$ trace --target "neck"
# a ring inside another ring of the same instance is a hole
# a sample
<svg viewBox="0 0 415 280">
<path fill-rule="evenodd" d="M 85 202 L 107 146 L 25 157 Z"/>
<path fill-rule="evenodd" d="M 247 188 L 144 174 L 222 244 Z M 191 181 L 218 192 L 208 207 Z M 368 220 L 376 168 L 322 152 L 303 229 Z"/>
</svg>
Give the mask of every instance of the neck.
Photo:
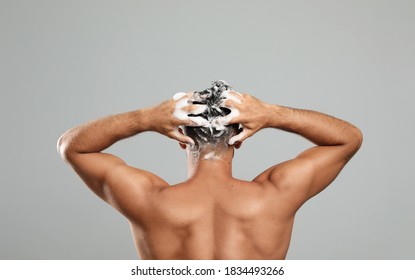
<svg viewBox="0 0 415 280">
<path fill-rule="evenodd" d="M 189 152 L 187 157 L 188 163 L 188 178 L 212 178 L 210 177 L 219 178 L 227 178 L 232 177 L 232 168 L 233 148 L 218 154 L 213 150 L 203 153 L 202 152 L 197 160 Z"/>
</svg>

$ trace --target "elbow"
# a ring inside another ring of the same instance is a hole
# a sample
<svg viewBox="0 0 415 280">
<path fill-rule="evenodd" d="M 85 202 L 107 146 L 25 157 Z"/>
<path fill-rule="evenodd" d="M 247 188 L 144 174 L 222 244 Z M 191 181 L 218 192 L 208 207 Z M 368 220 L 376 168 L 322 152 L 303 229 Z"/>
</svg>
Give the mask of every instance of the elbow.
<svg viewBox="0 0 415 280">
<path fill-rule="evenodd" d="M 70 142 L 66 134 L 66 133 L 59 137 L 59 138 L 57 142 L 57 150 L 62 159 L 68 162 L 70 157 L 70 153 L 69 144 Z"/>
<path fill-rule="evenodd" d="M 363 142 L 363 135 L 362 131 L 358 128 L 354 126 L 353 127 L 352 135 L 351 140 L 351 142 L 354 148 L 354 153 L 356 153 L 360 148 Z"/>
<path fill-rule="evenodd" d="M 357 144 L 357 145 L 358 150 L 361 146 L 363 142 L 363 134 L 361 130 L 360 129 L 356 127 L 356 133 L 355 131 L 356 135 L 355 137 Z"/>
<path fill-rule="evenodd" d="M 357 153 L 361 146 L 363 142 L 363 134 L 359 128 L 353 126 L 352 130 L 349 135 L 349 139 L 344 145 L 345 149 L 347 149 L 346 155 L 344 159 L 345 159 L 345 163 L 346 163 Z"/>
</svg>

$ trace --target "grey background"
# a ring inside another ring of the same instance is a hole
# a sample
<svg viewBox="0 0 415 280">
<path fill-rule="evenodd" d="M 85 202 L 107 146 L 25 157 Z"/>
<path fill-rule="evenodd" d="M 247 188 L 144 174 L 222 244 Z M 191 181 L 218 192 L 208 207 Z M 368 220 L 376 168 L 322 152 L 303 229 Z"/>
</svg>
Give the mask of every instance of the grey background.
<svg viewBox="0 0 415 280">
<path fill-rule="evenodd" d="M 137 259 L 127 221 L 109 206 L 94 196 L 59 157 L 56 151 L 56 141 L 65 130 L 92 119 L 156 104 L 180 91 L 203 89 L 216 79 L 226 79 L 237 91 L 248 92 L 267 102 L 321 111 L 348 120 L 361 128 L 365 137 L 362 149 L 327 190 L 311 200 L 298 212 L 288 259 L 415 259 L 414 188 L 414 149 L 415 5 L 414 1 L 157 1 L 62 1 L 52 0 L 34 1 L 0 0 L 0 90 L 1 94 L 0 259 Z M 109 149 L 131 164 L 158 174 L 172 184 L 186 179 L 185 154 L 174 141 L 153 133 L 146 133 L 119 143 Z M 311 144 L 298 136 L 273 130 L 265 130 L 245 142 L 235 157 L 234 176 L 250 180 L 272 164 L 292 158 Z"/>
</svg>

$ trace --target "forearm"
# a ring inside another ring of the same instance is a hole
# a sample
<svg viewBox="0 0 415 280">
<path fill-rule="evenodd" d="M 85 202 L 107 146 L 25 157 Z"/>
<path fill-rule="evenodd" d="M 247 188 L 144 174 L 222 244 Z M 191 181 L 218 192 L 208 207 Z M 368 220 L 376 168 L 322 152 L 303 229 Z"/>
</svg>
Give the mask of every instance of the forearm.
<svg viewBox="0 0 415 280">
<path fill-rule="evenodd" d="M 331 116 L 321 113 L 315 111 L 296 109 L 275 105 L 268 105 L 269 115 L 267 127 L 272 127 L 299 134 L 317 145 L 323 146 L 344 145 L 349 145 L 356 148 L 360 147 L 362 140 L 362 134 L 358 128 L 347 122 Z"/>
<path fill-rule="evenodd" d="M 122 139 L 127 138 L 150 129 L 150 123 L 148 115 L 148 109 L 141 109 L 135 111 L 109 116 L 81 125 L 70 130 L 65 133 L 59 138 L 58 145 L 58 150 L 62 156 L 66 158 L 73 153 L 88 153 L 99 152 L 107 148 L 116 142 Z"/>
</svg>

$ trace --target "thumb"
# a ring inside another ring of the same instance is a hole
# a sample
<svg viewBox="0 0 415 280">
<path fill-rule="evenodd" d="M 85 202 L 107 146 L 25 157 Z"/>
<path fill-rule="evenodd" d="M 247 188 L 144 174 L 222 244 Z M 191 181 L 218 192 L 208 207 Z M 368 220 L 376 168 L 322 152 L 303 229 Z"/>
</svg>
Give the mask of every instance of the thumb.
<svg viewBox="0 0 415 280">
<path fill-rule="evenodd" d="M 242 132 L 236 135 L 231 138 L 230 137 L 229 144 L 230 145 L 234 145 L 236 141 L 237 142 L 241 142 L 245 140 L 245 139 L 249 137 L 249 132 L 245 129 L 243 130 L 242 131 Z"/>
</svg>

